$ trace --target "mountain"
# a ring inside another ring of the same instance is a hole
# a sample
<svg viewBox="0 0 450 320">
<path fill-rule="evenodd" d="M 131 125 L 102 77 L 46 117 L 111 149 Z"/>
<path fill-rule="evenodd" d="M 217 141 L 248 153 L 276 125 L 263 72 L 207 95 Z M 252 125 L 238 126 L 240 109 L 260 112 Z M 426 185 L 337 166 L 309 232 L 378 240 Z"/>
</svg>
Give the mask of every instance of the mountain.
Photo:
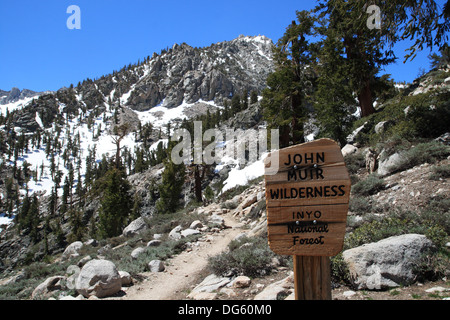
<svg viewBox="0 0 450 320">
<path fill-rule="evenodd" d="M 203 48 L 193 48 L 186 44 L 179 44 L 94 80 L 88 79 L 55 92 L 44 92 L 0 106 L 0 298 L 42 298 L 75 293 L 74 282 L 87 260 L 113 261 L 119 270 L 128 272 L 134 284 L 132 288 L 123 287 L 124 298 L 177 297 L 184 299 L 200 276 L 213 269 L 222 284 L 234 281 L 237 275 L 251 275 L 252 289 L 230 287 L 214 290 L 209 297 L 250 299 L 264 288 L 271 289 L 271 279 L 284 280 L 278 286 L 283 292 L 275 298 L 288 296 L 292 281 L 288 257 L 277 256 L 267 247 L 266 230 L 267 222 L 262 159 L 246 164 L 225 155 L 212 165 L 190 163 L 178 168 L 167 161 L 169 135 L 178 127 L 193 129 L 193 120 L 202 122 L 203 129 L 265 129 L 260 100 L 267 76 L 274 68 L 271 52 L 272 42 L 264 36 L 242 37 Z M 342 151 L 352 180 L 352 190 L 345 243 L 347 249 L 401 234 L 414 233 L 427 236 L 437 245 L 438 253 L 418 262 L 418 277 L 441 278 L 448 275 L 448 248 L 449 218 L 448 184 L 450 152 L 448 128 L 450 109 L 450 65 L 432 71 L 408 85 L 389 84 L 376 102 L 376 114 L 355 121 L 354 130 Z M 341 293 L 341 283 L 351 284 L 341 255 L 332 258 L 333 279 L 338 287 L 334 293 L 347 300 L 348 292 Z M 184 170 L 185 176 L 181 192 L 174 195 L 181 207 L 172 211 L 160 210 L 161 197 L 173 195 L 168 188 Z M 126 204 L 129 210 L 118 226 L 122 233 L 104 237 L 98 230 Z M 318 133 L 312 120 L 308 124 L 308 141 Z M 389 280 L 402 278 L 389 272 L 399 269 L 387 266 L 386 276 Z M 156 266 L 159 272 L 169 258 L 171 262 L 164 273 L 148 273 Z M 151 277 L 153 285 L 149 287 L 146 279 Z M 226 145 L 227 141 L 217 141 L 217 145 Z"/>
<path fill-rule="evenodd" d="M 20 90 L 20 89 L 15 87 L 8 91 L 0 90 L 0 105 L 4 105 L 14 103 L 27 98 L 31 98 L 39 95 L 42 93 L 37 92 L 27 89 Z"/>
<path fill-rule="evenodd" d="M 133 186 L 133 193 L 139 193 L 141 199 L 140 212 L 144 215 L 151 215 L 155 206 L 155 194 L 149 192 L 149 183 L 160 183 L 162 162 L 165 157 L 168 138 L 168 126 L 175 127 L 180 125 L 183 119 L 197 119 L 201 116 L 213 115 L 216 123 L 234 121 L 234 115 L 229 112 L 225 115 L 233 97 L 239 97 L 239 101 L 247 101 L 251 92 L 260 96 L 265 86 L 265 80 L 274 67 L 272 59 L 272 41 L 264 36 L 247 37 L 241 36 L 236 39 L 219 43 L 203 48 L 194 48 L 186 44 L 177 44 L 135 64 L 131 64 L 98 79 L 86 79 L 75 86 L 65 87 L 55 92 L 34 93 L 15 89 L 2 93 L 8 103 L 1 106 L 0 127 L 0 147 L 3 165 L 0 171 L 2 201 L 1 205 L 0 230 L 13 229 L 15 218 L 21 214 L 23 200 L 36 194 L 40 205 L 40 222 L 48 216 L 54 224 L 55 214 L 61 218 L 61 227 L 66 237 L 71 231 L 71 218 L 66 206 L 82 211 L 82 219 L 86 226 L 92 226 L 89 219 L 98 217 L 99 200 L 97 195 L 93 195 L 95 184 L 112 165 L 117 151 L 117 128 L 126 123 L 127 131 L 120 141 L 120 156 L 126 173 Z M 13 267 L 28 256 L 31 243 L 29 232 L 25 230 L 25 237 L 18 239 L 19 243 L 3 246 L 0 256 L 13 262 L 8 266 Z M 254 127 L 261 119 L 259 102 L 241 109 L 239 122 Z M 62 247 L 52 234 L 46 245 L 46 253 L 58 252 Z M 42 225 L 38 229 L 40 242 L 45 232 Z M 184 193 L 187 198 L 191 186 L 187 183 Z M 210 177 L 216 176 L 216 182 L 222 178 L 213 172 Z M 67 198 L 68 193 L 71 199 L 68 205 Z M 8 268 L 1 262 L 0 268 Z M 41 250 L 36 257 L 45 253 Z"/>
</svg>

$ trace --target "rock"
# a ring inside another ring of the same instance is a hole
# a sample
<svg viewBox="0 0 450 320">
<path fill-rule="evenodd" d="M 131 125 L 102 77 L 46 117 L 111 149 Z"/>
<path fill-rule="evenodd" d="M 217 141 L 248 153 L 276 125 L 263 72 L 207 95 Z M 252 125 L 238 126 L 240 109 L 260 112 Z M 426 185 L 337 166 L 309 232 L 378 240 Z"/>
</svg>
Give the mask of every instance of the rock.
<svg viewBox="0 0 450 320">
<path fill-rule="evenodd" d="M 89 256 L 86 256 L 79 261 L 77 265 L 78 265 L 78 267 L 82 268 L 88 261 L 92 260 L 91 256 L 87 255 Z"/>
<path fill-rule="evenodd" d="M 161 272 L 165 270 L 165 267 L 163 262 L 159 260 L 153 260 L 148 263 L 148 269 L 152 272 Z"/>
<path fill-rule="evenodd" d="M 342 154 L 344 157 L 351 154 L 356 153 L 358 150 L 358 148 L 350 144 L 346 144 L 341 150 Z"/>
<path fill-rule="evenodd" d="M 88 246 L 97 247 L 98 245 L 98 241 L 94 239 L 91 239 L 87 240 L 85 243 L 84 241 L 84 245 Z"/>
<path fill-rule="evenodd" d="M 383 122 L 379 122 L 375 127 L 375 131 L 377 134 L 381 134 L 381 133 L 385 132 L 388 127 L 390 123 L 389 121 L 381 121 Z"/>
<path fill-rule="evenodd" d="M 181 226 L 177 226 L 169 232 L 169 238 L 173 239 L 174 240 L 178 240 L 182 238 L 180 231 L 181 233 L 182 228 Z"/>
<path fill-rule="evenodd" d="M 257 201 L 259 201 L 263 199 L 264 197 L 265 199 L 265 193 L 262 191 L 261 191 L 257 193 Z"/>
<path fill-rule="evenodd" d="M 103 247 L 97 250 L 97 253 L 100 255 L 104 255 L 111 251 L 112 249 L 111 244 L 108 244 Z"/>
<path fill-rule="evenodd" d="M 131 255 L 132 259 L 137 259 L 139 255 L 145 252 L 146 251 L 145 248 L 141 247 L 139 247 L 135 249 L 131 252 Z"/>
<path fill-rule="evenodd" d="M 347 298 L 351 298 L 352 296 L 356 295 L 356 292 L 351 290 L 349 290 L 344 292 L 343 291 L 343 296 Z"/>
<path fill-rule="evenodd" d="M 438 292 L 440 293 L 445 292 L 450 290 L 450 289 L 438 286 L 439 287 L 433 287 L 426 290 L 424 291 L 428 293 L 433 293 Z"/>
<path fill-rule="evenodd" d="M 221 217 L 217 215 L 213 214 L 215 215 L 213 215 L 207 220 L 210 222 L 219 226 L 220 227 L 224 227 L 225 223 L 225 220 Z"/>
<path fill-rule="evenodd" d="M 123 231 L 123 236 L 127 237 L 131 237 L 136 235 L 144 230 L 148 228 L 148 226 L 145 221 L 143 217 L 139 217 L 130 223 Z"/>
<path fill-rule="evenodd" d="M 257 195 L 255 194 L 250 196 L 245 199 L 242 205 L 242 209 L 244 209 L 255 203 L 256 203 L 257 199 Z"/>
<path fill-rule="evenodd" d="M 245 276 L 239 276 L 233 280 L 232 285 L 233 288 L 244 288 L 249 287 L 251 283 L 251 279 L 249 277 Z"/>
<path fill-rule="evenodd" d="M 79 255 L 79 252 L 83 246 L 83 244 L 81 241 L 77 241 L 72 243 L 65 249 L 65 250 L 62 255 L 62 260 L 65 260 Z"/>
<path fill-rule="evenodd" d="M 76 281 L 76 288 L 77 292 L 87 298 L 91 296 L 95 296 L 99 298 L 111 296 L 115 294 L 121 290 L 122 282 L 120 275 L 115 265 L 111 261 L 105 260 L 95 259 L 86 263 L 83 267 Z"/>
<path fill-rule="evenodd" d="M 402 158 L 400 154 L 399 153 L 395 153 L 383 161 L 379 162 L 379 164 L 377 172 L 380 176 L 384 176 L 388 175 L 393 172 L 393 167 L 397 165 L 401 162 Z"/>
<path fill-rule="evenodd" d="M 237 202 L 232 199 L 225 201 L 223 205 L 226 209 L 234 209 L 238 207 L 238 202 Z"/>
<path fill-rule="evenodd" d="M 195 299 L 198 295 L 200 293 L 211 293 L 216 291 L 228 284 L 231 280 L 227 277 L 220 277 L 214 274 L 210 274 L 212 275 L 207 276 L 201 283 L 194 288 L 188 296 L 188 298 Z"/>
<path fill-rule="evenodd" d="M 156 247 L 161 245 L 162 241 L 160 240 L 152 240 L 147 243 L 147 247 Z"/>
<path fill-rule="evenodd" d="M 272 284 L 268 286 L 262 291 L 254 297 L 254 300 L 278 300 L 282 299 L 287 296 L 291 293 L 290 291 L 293 287 L 293 281 L 294 277 L 293 273 L 286 278 Z"/>
<path fill-rule="evenodd" d="M 66 289 L 62 281 L 66 278 L 63 276 L 54 276 L 49 278 L 48 278 L 42 283 L 37 286 L 33 291 L 31 297 L 32 299 L 43 298 L 49 298 L 49 296 L 60 290 Z"/>
<path fill-rule="evenodd" d="M 446 145 L 449 145 L 450 147 L 450 133 L 448 132 L 444 134 L 435 139 L 435 141 L 440 142 Z"/>
<path fill-rule="evenodd" d="M 385 239 L 375 243 L 366 244 L 359 247 L 350 249 L 343 252 L 343 257 L 349 268 L 353 284 L 357 289 L 362 290 L 366 289 L 373 290 L 385 289 L 413 283 L 415 276 L 413 273 L 413 268 L 422 255 L 432 248 L 432 242 L 422 235 L 414 234 L 406 234 Z"/>
<path fill-rule="evenodd" d="M 128 286 L 132 284 L 132 278 L 130 274 L 128 272 L 124 271 L 119 271 L 119 273 L 121 280 L 121 285 L 124 286 Z"/>
<path fill-rule="evenodd" d="M 183 237 L 187 237 L 191 235 L 200 234 L 200 231 L 192 229 L 186 229 L 182 231 L 181 232 L 181 236 Z"/>
<path fill-rule="evenodd" d="M 203 226 L 203 225 L 200 220 L 196 220 L 192 222 L 189 228 L 190 229 L 195 229 L 202 228 Z"/>
</svg>

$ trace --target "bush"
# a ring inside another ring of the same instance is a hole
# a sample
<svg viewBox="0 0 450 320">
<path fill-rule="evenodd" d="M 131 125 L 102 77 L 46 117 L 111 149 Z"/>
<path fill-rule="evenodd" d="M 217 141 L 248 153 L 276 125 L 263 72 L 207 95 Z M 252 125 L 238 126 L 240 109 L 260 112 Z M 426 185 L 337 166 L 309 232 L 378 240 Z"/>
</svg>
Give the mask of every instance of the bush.
<svg viewBox="0 0 450 320">
<path fill-rule="evenodd" d="M 270 249 L 267 243 L 267 239 L 263 237 L 244 237 L 238 240 L 233 240 L 229 245 L 229 251 L 209 258 L 209 265 L 213 272 L 218 275 L 227 275 L 231 273 L 237 275 L 244 275 L 252 277 L 261 276 L 269 273 L 272 269 L 272 259 L 277 256 Z M 281 261 L 279 262 L 286 264 L 288 261 L 280 257 Z"/>
<path fill-rule="evenodd" d="M 344 250 L 356 247 L 368 243 L 376 242 L 389 237 L 404 234 L 414 233 L 426 235 L 438 249 L 442 248 L 447 241 L 450 229 L 450 215 L 449 211 L 442 214 L 441 210 L 445 210 L 448 204 L 439 202 L 439 206 L 431 200 L 430 204 L 419 212 L 409 211 L 398 211 L 391 213 L 390 217 L 378 219 L 363 225 L 357 228 L 345 238 L 344 245 Z"/>
<path fill-rule="evenodd" d="M 364 180 L 360 181 L 353 186 L 352 189 L 352 193 L 356 195 L 362 196 L 366 196 L 373 195 L 384 189 L 385 185 L 385 181 L 382 179 L 376 174 L 371 174 Z"/>
<path fill-rule="evenodd" d="M 344 159 L 346 166 L 350 174 L 356 174 L 361 168 L 365 168 L 365 159 L 363 154 L 359 152 L 353 154 L 347 155 Z"/>
<path fill-rule="evenodd" d="M 425 163 L 434 163 L 447 157 L 450 153 L 450 147 L 435 141 L 431 141 L 433 142 L 421 143 L 414 147 L 402 153 L 402 158 L 399 163 L 389 169 L 392 172 L 397 172 L 406 170 L 418 165 Z"/>
<path fill-rule="evenodd" d="M 440 166 L 435 166 L 432 168 L 432 172 L 430 175 L 429 179 L 431 180 L 435 180 L 446 179 L 450 177 L 450 165 L 438 165 Z"/>
</svg>

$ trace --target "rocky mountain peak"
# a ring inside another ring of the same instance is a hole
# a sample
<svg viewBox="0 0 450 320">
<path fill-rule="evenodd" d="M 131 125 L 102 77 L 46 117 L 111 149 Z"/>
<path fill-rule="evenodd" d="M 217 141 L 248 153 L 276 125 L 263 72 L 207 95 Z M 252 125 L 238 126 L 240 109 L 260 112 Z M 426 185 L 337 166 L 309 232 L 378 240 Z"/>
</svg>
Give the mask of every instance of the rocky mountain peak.
<svg viewBox="0 0 450 320">
<path fill-rule="evenodd" d="M 9 91 L 0 90 L 0 105 L 3 105 L 16 102 L 23 99 L 36 96 L 40 94 L 41 93 L 37 92 L 27 89 L 20 90 L 19 88 L 15 87 L 14 87 Z"/>
<path fill-rule="evenodd" d="M 273 71 L 272 50 L 272 41 L 265 36 L 247 37 L 242 36 L 231 41 L 222 42 L 203 48 L 194 48 L 185 43 L 176 45 L 159 55 L 153 57 L 146 66 L 145 75 L 139 79 L 132 89 L 126 105 L 135 110 L 143 111 L 159 105 L 170 108 L 178 106 L 184 102 L 191 103 L 201 100 L 212 101 L 221 104 L 225 98 L 232 97 L 235 93 L 240 94 L 254 90 L 259 92 L 265 87 L 267 75 Z"/>
</svg>

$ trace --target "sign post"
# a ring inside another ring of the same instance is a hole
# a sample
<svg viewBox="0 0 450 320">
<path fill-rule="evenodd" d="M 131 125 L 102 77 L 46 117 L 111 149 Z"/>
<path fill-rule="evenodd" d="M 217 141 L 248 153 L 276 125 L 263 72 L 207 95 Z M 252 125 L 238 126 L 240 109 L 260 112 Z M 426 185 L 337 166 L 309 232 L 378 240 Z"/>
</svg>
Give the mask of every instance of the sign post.
<svg viewBox="0 0 450 320">
<path fill-rule="evenodd" d="M 343 156 L 337 143 L 329 139 L 321 139 L 314 141 L 282 149 L 271 153 L 265 160 L 265 178 L 268 231 L 268 239 L 271 250 L 280 255 L 292 255 L 294 263 L 295 296 L 297 300 L 331 300 L 331 274 L 330 257 L 336 255 L 342 250 L 345 233 L 351 185 L 350 178 L 344 162 Z M 271 166 L 271 159 L 278 159 L 278 169 L 276 173 L 268 171 Z"/>
</svg>

